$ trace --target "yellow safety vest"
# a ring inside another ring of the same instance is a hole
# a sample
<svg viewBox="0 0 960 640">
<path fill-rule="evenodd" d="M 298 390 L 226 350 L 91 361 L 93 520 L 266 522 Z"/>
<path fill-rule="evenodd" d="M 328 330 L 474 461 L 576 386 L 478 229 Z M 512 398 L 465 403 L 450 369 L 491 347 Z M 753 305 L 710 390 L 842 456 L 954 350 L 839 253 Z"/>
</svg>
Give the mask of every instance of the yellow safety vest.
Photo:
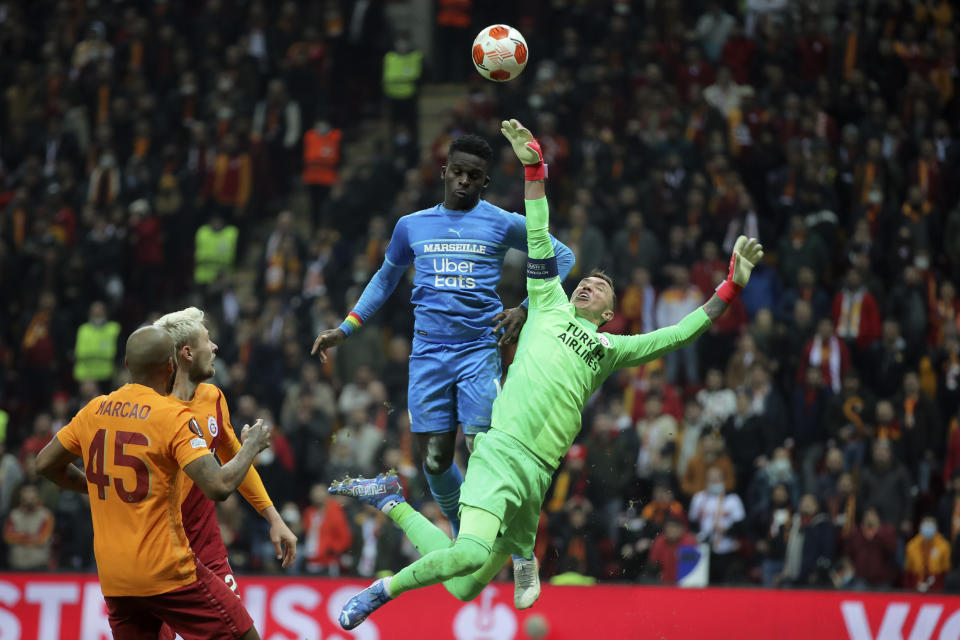
<svg viewBox="0 0 960 640">
<path fill-rule="evenodd" d="M 115 362 L 117 354 L 117 343 L 121 328 L 118 322 L 107 322 L 102 325 L 97 326 L 88 322 L 80 326 L 77 333 L 75 349 L 74 379 L 79 382 L 92 380 L 97 381 L 105 381 L 112 379 L 115 369 Z"/>
<path fill-rule="evenodd" d="M 385 55 L 383 63 L 383 75 L 382 80 L 384 93 L 388 98 L 400 100 L 410 98 L 415 94 L 416 84 L 422 74 L 422 52 L 414 51 L 404 54 L 392 51 Z"/>
<path fill-rule="evenodd" d="M 221 271 L 231 269 L 235 259 L 238 230 L 235 226 L 229 225 L 218 231 L 213 229 L 210 225 L 204 225 L 198 229 L 195 239 L 195 283 L 200 284 L 208 284 L 214 282 Z"/>
</svg>

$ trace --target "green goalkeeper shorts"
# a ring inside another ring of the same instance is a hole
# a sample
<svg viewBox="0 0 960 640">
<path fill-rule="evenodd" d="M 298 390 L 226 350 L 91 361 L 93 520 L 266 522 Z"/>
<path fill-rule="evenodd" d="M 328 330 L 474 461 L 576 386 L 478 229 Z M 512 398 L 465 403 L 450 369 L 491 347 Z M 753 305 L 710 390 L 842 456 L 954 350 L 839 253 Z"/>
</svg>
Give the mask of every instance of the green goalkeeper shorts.
<svg viewBox="0 0 960 640">
<path fill-rule="evenodd" d="M 469 459 L 466 477 L 460 489 L 460 505 L 482 509 L 497 516 L 501 521 L 499 534 L 493 548 L 497 552 L 528 556 L 533 550 L 543 501 L 551 483 L 553 471 L 514 438 L 494 428 L 476 435 L 473 452 Z"/>
</svg>

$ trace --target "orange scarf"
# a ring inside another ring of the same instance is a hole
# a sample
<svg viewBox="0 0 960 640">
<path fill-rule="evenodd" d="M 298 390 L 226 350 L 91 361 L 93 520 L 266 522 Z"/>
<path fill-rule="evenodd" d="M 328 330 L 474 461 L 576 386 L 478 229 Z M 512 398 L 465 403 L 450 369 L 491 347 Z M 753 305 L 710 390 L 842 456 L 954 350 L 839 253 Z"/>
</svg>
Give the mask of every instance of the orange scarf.
<svg viewBox="0 0 960 640">
<path fill-rule="evenodd" d="M 21 248 L 25 241 L 26 235 L 26 212 L 21 208 L 17 208 L 13 213 L 13 240 L 14 248 L 18 249 Z"/>
<path fill-rule="evenodd" d="M 864 294 L 863 289 L 855 292 L 843 292 L 841 299 L 841 311 L 838 319 L 836 331 L 838 336 L 849 339 L 853 339 L 858 338 L 861 321 L 861 311 Z"/>
<path fill-rule="evenodd" d="M 550 502 L 548 504 L 546 510 L 550 513 L 555 513 L 562 510 L 568 494 L 570 485 L 570 475 L 568 471 L 563 471 L 557 477 L 554 486 L 554 492 Z"/>
<path fill-rule="evenodd" d="M 713 539 L 713 547 L 716 548 L 722 540 L 723 536 L 721 529 L 721 521 L 724 514 L 724 505 L 726 493 L 725 492 L 719 496 L 716 496 L 717 502 L 717 506 L 714 518 L 713 526 L 714 530 Z"/>
<path fill-rule="evenodd" d="M 842 412 L 845 418 L 855 427 L 858 434 L 862 438 L 865 434 L 865 430 L 861 413 L 863 410 L 864 404 L 862 398 L 855 396 L 851 396 L 843 403 Z"/>
<path fill-rule="evenodd" d="M 370 265 L 375 266 L 379 263 L 381 255 L 383 255 L 384 251 L 383 244 L 379 238 L 372 238 L 368 241 L 365 253 Z"/>
<path fill-rule="evenodd" d="M 903 203 L 902 212 L 905 216 L 915 223 L 920 221 L 921 217 L 927 217 L 931 210 L 931 206 L 928 202 L 924 202 L 919 208 L 915 208 L 909 203 Z"/>
<path fill-rule="evenodd" d="M 97 117 L 97 122 L 100 123 L 106 121 L 109 115 L 111 89 L 110 84 L 104 83 L 98 88 Z"/>
<path fill-rule="evenodd" d="M 841 531 L 844 538 L 846 538 L 852 531 L 856 521 L 856 499 L 855 495 L 852 495 L 847 498 L 844 514 L 845 512 L 845 521 Z"/>
<path fill-rule="evenodd" d="M 137 158 L 141 159 L 145 157 L 150 147 L 150 142 L 149 138 L 142 136 L 135 137 L 133 148 L 133 155 Z"/>
<path fill-rule="evenodd" d="M 868 202 L 869 193 L 877 174 L 877 166 L 872 162 L 866 162 L 863 168 L 863 176 L 861 192 L 861 203 L 865 203 Z"/>
<path fill-rule="evenodd" d="M 878 425 L 877 430 L 877 439 L 887 439 L 892 441 L 900 439 L 902 434 L 901 426 L 898 420 L 894 419 L 889 424 Z"/>
<path fill-rule="evenodd" d="M 42 311 L 37 313 L 31 321 L 24 335 L 23 342 L 23 350 L 30 349 L 47 336 L 49 332 L 50 313 L 46 311 Z"/>
<path fill-rule="evenodd" d="M 685 132 L 685 138 L 691 142 L 695 142 L 699 135 L 703 127 L 703 122 L 704 118 L 702 108 L 698 108 L 691 113 Z"/>
<path fill-rule="evenodd" d="M 918 184 L 925 193 L 928 193 L 930 184 L 928 171 L 930 170 L 927 162 L 921 159 L 919 159 L 917 167 L 917 176 Z"/>
<path fill-rule="evenodd" d="M 131 69 L 140 69 L 143 61 L 143 45 L 141 41 L 137 40 L 131 43 L 129 64 Z"/>
<path fill-rule="evenodd" d="M 960 494 L 954 498 L 954 504 L 951 521 L 951 541 L 954 540 L 960 531 Z"/>
<path fill-rule="evenodd" d="M 856 67 L 858 42 L 858 34 L 856 30 L 851 30 L 848 34 L 845 47 L 843 74 L 845 80 L 849 80 L 852 70 Z"/>
<path fill-rule="evenodd" d="M 782 194 L 782 198 L 788 198 L 792 202 L 793 198 L 795 194 L 796 184 L 796 171 L 791 170 L 788 175 L 788 179 L 786 183 Z"/>
<path fill-rule="evenodd" d="M 908 397 L 904 399 L 904 426 L 907 428 L 913 428 L 915 425 L 915 411 L 918 399 L 914 397 Z"/>
</svg>

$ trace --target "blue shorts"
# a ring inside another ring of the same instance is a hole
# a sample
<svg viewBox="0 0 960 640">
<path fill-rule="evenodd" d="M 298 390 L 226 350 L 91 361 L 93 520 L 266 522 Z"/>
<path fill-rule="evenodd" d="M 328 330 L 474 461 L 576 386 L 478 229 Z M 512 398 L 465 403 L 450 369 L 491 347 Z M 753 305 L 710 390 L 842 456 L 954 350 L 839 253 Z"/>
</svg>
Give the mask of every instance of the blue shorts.
<svg viewBox="0 0 960 640">
<path fill-rule="evenodd" d="M 455 431 L 461 423 L 465 434 L 472 435 L 489 430 L 493 403 L 500 390 L 501 371 L 500 356 L 496 339 L 493 335 L 479 340 L 455 344 L 432 343 L 414 338 L 409 364 L 408 407 L 410 413 L 411 431 L 415 433 L 437 433 Z"/>
</svg>

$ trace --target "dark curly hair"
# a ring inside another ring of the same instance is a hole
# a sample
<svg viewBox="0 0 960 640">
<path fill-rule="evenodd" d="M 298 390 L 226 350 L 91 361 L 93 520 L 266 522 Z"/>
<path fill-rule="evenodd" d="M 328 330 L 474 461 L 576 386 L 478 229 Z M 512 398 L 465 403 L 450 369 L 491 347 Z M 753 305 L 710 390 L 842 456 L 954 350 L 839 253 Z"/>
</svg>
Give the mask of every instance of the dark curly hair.
<svg viewBox="0 0 960 640">
<path fill-rule="evenodd" d="M 459 137 L 452 142 L 448 150 L 448 157 L 457 151 L 480 157 L 489 165 L 493 156 L 493 150 L 489 143 L 482 137 L 472 134 L 467 134 Z"/>
</svg>

